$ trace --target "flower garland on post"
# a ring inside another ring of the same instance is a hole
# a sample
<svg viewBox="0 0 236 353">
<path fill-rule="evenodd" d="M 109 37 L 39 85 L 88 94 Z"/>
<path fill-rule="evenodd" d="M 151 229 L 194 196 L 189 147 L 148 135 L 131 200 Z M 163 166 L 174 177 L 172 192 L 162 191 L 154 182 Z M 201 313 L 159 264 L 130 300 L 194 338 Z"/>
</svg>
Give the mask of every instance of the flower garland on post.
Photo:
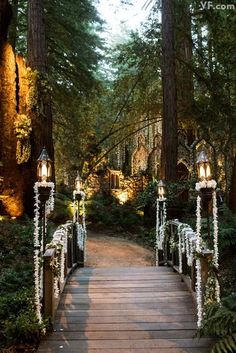
<svg viewBox="0 0 236 353">
<path fill-rule="evenodd" d="M 158 250 L 163 250 L 163 245 L 165 233 L 166 225 L 167 214 L 166 205 L 166 198 L 162 198 L 158 197 L 156 201 L 156 265 L 157 267 L 159 262 L 158 255 Z M 162 208 L 160 208 L 160 202 L 162 202 Z"/>
<path fill-rule="evenodd" d="M 40 224 L 40 206 L 39 191 L 39 187 L 50 187 L 50 192 L 49 199 L 46 204 L 46 211 L 45 218 L 54 208 L 54 190 L 55 186 L 53 182 L 48 182 L 42 181 L 44 182 L 36 182 L 34 185 L 34 197 L 35 201 L 34 206 L 34 275 L 35 295 L 35 299 L 36 315 L 40 323 L 42 322 L 41 305 L 42 293 L 42 289 L 43 273 L 41 265 L 43 260 L 43 255 L 42 251 L 43 247 L 43 243 L 42 230 Z M 41 235 L 41 240 L 40 238 Z"/>
<path fill-rule="evenodd" d="M 86 247 L 87 239 L 86 220 L 85 201 L 86 194 L 83 191 L 79 190 L 81 191 L 74 190 L 73 193 L 73 208 L 74 212 L 73 217 L 73 221 L 76 225 L 77 235 L 77 242 L 80 249 L 84 251 L 84 261 L 86 261 L 87 256 Z M 80 195 L 81 196 L 82 204 L 82 224 L 80 224 L 79 215 L 77 204 L 76 195 Z"/>
<path fill-rule="evenodd" d="M 217 185 L 216 181 L 212 179 L 213 180 L 204 180 L 196 183 L 196 189 L 199 193 L 203 189 L 212 189 L 213 211 L 213 263 L 217 270 L 218 268 L 218 219 L 217 208 L 216 189 L 216 185 Z M 196 263 L 196 270 L 197 274 L 196 275 L 197 279 L 196 286 L 196 290 L 198 310 L 198 327 L 201 327 L 203 316 L 203 300 L 202 295 L 201 272 L 201 263 L 199 258 L 197 258 Z M 196 251 L 200 256 L 201 250 L 201 244 L 202 240 L 201 235 L 201 197 L 198 193 L 197 200 L 197 206 L 196 217 L 197 215 L 196 232 L 197 239 L 196 246 Z M 216 296 L 218 303 L 220 300 L 220 290 L 218 280 L 216 280 L 216 286 L 215 288 L 216 292 Z"/>
</svg>

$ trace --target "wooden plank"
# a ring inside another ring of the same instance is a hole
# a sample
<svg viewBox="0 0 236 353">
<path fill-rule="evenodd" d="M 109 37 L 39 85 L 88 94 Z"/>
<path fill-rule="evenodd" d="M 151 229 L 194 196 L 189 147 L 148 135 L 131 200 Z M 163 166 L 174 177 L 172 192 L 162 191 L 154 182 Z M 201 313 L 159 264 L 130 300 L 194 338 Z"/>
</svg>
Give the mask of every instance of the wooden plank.
<svg viewBox="0 0 236 353">
<path fill-rule="evenodd" d="M 124 310 L 147 309 L 157 309 L 170 308 L 175 309 L 176 307 L 181 308 L 187 308 L 191 314 L 192 310 L 193 312 L 193 306 L 191 302 L 189 303 L 184 303 L 186 302 L 175 304 L 177 303 L 160 303 L 156 302 L 148 303 L 127 303 L 119 304 L 121 303 L 106 304 L 102 303 L 80 304 L 63 304 L 63 302 L 61 302 L 58 307 L 60 309 L 66 309 L 87 310 Z"/>
<path fill-rule="evenodd" d="M 117 297 L 121 296 L 125 297 L 140 296 L 147 294 L 149 297 L 149 295 L 153 295 L 157 297 L 165 296 L 168 295 L 169 297 L 180 296 L 178 295 L 185 296 L 189 296 L 189 292 L 186 290 L 177 290 L 173 292 L 167 291 L 156 291 L 151 288 L 147 287 L 141 288 L 135 287 L 137 288 L 98 288 L 94 289 L 88 288 L 79 288 L 72 286 L 67 286 L 63 293 L 64 294 L 70 293 L 73 294 L 82 294 L 91 296 L 96 297 L 102 297 L 105 295 L 104 294 L 109 297 Z"/>
<path fill-rule="evenodd" d="M 101 274 L 101 273 L 106 274 L 113 273 L 111 274 L 128 273 L 136 273 L 134 272 L 140 273 L 144 273 L 148 272 L 150 273 L 154 272 L 155 273 L 173 273 L 173 269 L 168 267 L 154 267 L 156 266 L 148 267 L 150 266 L 145 267 L 141 266 L 143 267 L 122 267 L 102 268 L 88 268 L 90 267 L 85 268 L 81 268 L 77 269 L 74 273 L 77 274 L 81 273 L 82 274 Z"/>
<path fill-rule="evenodd" d="M 109 323 L 141 323 L 146 322 L 144 323 L 174 322 L 196 322 L 196 318 L 195 315 L 157 315 L 149 315 L 123 316 L 84 316 L 71 316 L 70 314 L 64 315 L 66 314 L 60 316 L 56 315 L 56 320 L 59 324 L 70 323 L 77 324 L 81 323 L 85 324 L 98 323 L 96 324 Z"/>
<path fill-rule="evenodd" d="M 147 330 L 145 331 L 162 330 L 178 330 L 176 329 L 185 330 L 192 330 L 197 328 L 196 323 L 194 322 L 163 322 L 159 323 L 131 323 L 109 324 L 72 324 L 66 323 L 62 324 L 58 323 L 55 324 L 55 330 L 60 331 L 58 330 L 71 331 L 80 331 L 85 333 L 91 331 L 140 331 Z"/>
<path fill-rule="evenodd" d="M 47 338 L 51 341 L 64 340 L 68 341 L 75 340 L 83 340 L 87 339 L 100 340 L 123 340 L 132 339 L 137 340 L 137 339 L 141 340 L 146 339 L 167 339 L 172 338 L 172 339 L 181 337 L 182 338 L 193 338 L 197 331 L 193 330 L 168 330 L 164 331 L 130 331 L 126 332 L 126 331 L 113 332 L 109 331 L 93 332 L 86 332 L 86 333 L 78 331 L 70 332 L 57 331 L 52 335 Z"/>
<path fill-rule="evenodd" d="M 187 290 L 185 284 L 181 282 L 177 283 L 169 282 L 171 283 L 153 283 L 155 282 L 143 283 L 145 282 L 140 283 L 136 282 L 120 283 L 109 282 L 96 284 L 97 283 L 84 283 L 72 282 L 68 282 L 68 285 L 73 285 L 77 287 L 78 289 L 79 287 L 86 288 L 123 288 L 142 287 L 147 288 L 145 287 L 154 288 L 158 291 L 163 291 L 163 289 L 167 290 L 172 290 L 176 289 L 176 290 L 180 289 Z"/>
<path fill-rule="evenodd" d="M 83 349 L 87 348 L 88 349 L 118 349 L 123 348 L 121 349 L 126 349 L 155 348 L 157 349 L 162 348 L 178 348 L 193 347 L 198 348 L 205 347 L 211 344 L 212 340 L 207 338 L 204 338 L 200 340 L 196 339 L 195 340 L 188 338 L 183 339 L 167 339 L 133 340 L 81 340 L 79 343 L 79 347 Z M 66 345 L 70 344 L 70 349 L 78 349 L 78 345 L 77 341 L 72 340 L 68 342 L 66 341 L 47 341 L 46 346 L 52 347 L 56 345 L 57 347 L 61 345 Z M 43 348 L 44 344 L 40 347 Z"/>
<path fill-rule="evenodd" d="M 153 292 L 153 291 L 129 293 L 125 292 L 115 293 L 111 292 L 103 293 L 95 293 L 92 291 L 89 293 L 82 293 L 81 294 L 79 290 L 77 291 L 64 291 L 62 298 L 66 298 L 70 296 L 74 298 L 85 299 L 100 299 L 107 298 L 111 299 L 130 298 L 151 298 L 149 299 L 157 298 L 158 300 L 162 298 L 173 298 L 171 299 L 178 298 L 189 298 L 189 294 L 187 291 L 165 292 Z"/>
<path fill-rule="evenodd" d="M 189 311 L 189 309 L 185 307 L 179 308 L 180 307 L 177 307 L 173 308 L 161 308 L 153 310 L 154 309 L 147 309 L 143 310 L 142 308 L 137 308 L 133 310 L 132 309 L 128 310 L 103 310 L 101 313 L 101 310 L 92 309 L 88 311 L 89 310 L 75 310 L 71 309 L 65 310 L 57 310 L 57 317 L 61 316 L 61 315 L 89 317 L 104 316 L 102 317 L 111 316 L 135 316 L 137 315 L 141 316 L 150 315 L 148 316 L 155 315 L 183 315 L 192 314 L 192 311 Z"/>
<path fill-rule="evenodd" d="M 53 346 L 49 347 L 46 346 L 46 345 L 41 348 L 39 348 L 38 353 L 60 353 L 58 352 L 65 353 L 209 353 L 209 348 L 204 348 L 202 347 L 200 351 L 199 348 L 191 348 L 187 347 L 183 348 L 158 348 L 158 350 L 155 348 L 151 348 L 123 349 L 103 349 L 105 348 L 100 349 L 96 349 L 84 347 L 71 348 L 70 346 L 70 342 L 67 342 L 63 344 L 59 343 L 56 342 Z"/>
<path fill-rule="evenodd" d="M 71 280 L 78 281 L 82 280 L 87 281 L 93 280 L 94 281 L 105 281 L 103 280 L 110 281 L 124 281 L 137 280 L 135 281 L 142 280 L 151 280 L 156 279 L 164 281 L 179 280 L 180 280 L 180 278 L 175 276 L 177 275 L 173 273 L 163 274 L 161 275 L 157 273 L 152 273 L 154 274 L 135 274 L 127 276 L 128 275 L 110 275 L 112 276 L 107 275 L 103 275 L 103 276 L 99 275 L 95 275 L 93 274 L 89 276 L 81 275 L 74 275 L 70 276 Z"/>
<path fill-rule="evenodd" d="M 122 303 L 126 304 L 130 303 L 134 304 L 139 303 L 137 304 L 144 303 L 152 303 L 153 301 L 150 297 L 146 297 L 140 298 L 142 297 L 125 298 L 119 297 L 121 298 L 107 298 L 106 296 L 103 298 L 81 298 L 80 296 L 67 294 L 67 295 L 62 297 L 62 299 L 61 303 L 64 304 L 91 304 L 89 303 L 97 304 L 101 303 L 102 304 L 122 304 Z M 157 299 L 159 304 L 163 303 L 164 304 L 168 303 L 172 304 L 177 303 L 191 303 L 192 305 L 192 299 L 188 297 L 160 297 Z"/>
</svg>

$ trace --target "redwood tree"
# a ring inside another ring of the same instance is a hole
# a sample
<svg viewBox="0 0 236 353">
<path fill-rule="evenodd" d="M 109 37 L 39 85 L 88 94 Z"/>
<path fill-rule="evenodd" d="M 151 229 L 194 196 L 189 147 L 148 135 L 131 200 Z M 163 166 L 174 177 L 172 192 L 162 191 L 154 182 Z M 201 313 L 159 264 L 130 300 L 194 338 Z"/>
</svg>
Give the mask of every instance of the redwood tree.
<svg viewBox="0 0 236 353">
<path fill-rule="evenodd" d="M 51 103 L 50 90 L 48 86 L 47 73 L 47 52 L 45 28 L 44 9 L 42 0 L 28 0 L 28 25 L 27 48 L 27 64 L 31 71 L 29 79 L 29 84 L 34 95 L 29 97 L 32 101 L 28 102 L 27 114 L 30 118 L 32 123 L 31 150 L 31 157 L 29 163 L 27 183 L 28 183 L 28 191 L 26 191 L 29 207 L 26 207 L 26 211 L 30 212 L 32 208 L 32 192 L 33 184 L 36 179 L 36 165 L 41 149 L 45 146 L 52 160 L 54 156 L 52 136 L 52 118 Z"/>
<path fill-rule="evenodd" d="M 163 0 L 162 3 L 162 76 L 163 98 L 163 112 L 162 135 L 162 145 L 161 168 L 161 178 L 168 180 L 175 180 L 177 176 L 176 174 L 177 164 L 177 116 L 176 89 L 175 66 L 174 34 L 174 0 Z"/>
</svg>

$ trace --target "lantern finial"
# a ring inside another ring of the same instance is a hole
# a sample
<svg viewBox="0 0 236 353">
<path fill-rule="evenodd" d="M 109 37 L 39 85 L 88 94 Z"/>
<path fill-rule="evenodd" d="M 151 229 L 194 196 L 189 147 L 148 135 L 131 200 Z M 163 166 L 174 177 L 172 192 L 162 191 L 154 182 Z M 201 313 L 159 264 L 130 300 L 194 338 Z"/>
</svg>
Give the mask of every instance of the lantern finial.
<svg viewBox="0 0 236 353">
<path fill-rule="evenodd" d="M 43 147 L 39 157 L 37 161 L 37 176 L 39 181 L 42 182 L 48 182 L 51 180 L 52 174 L 52 161 L 49 156 L 45 147 Z"/>
<path fill-rule="evenodd" d="M 166 187 L 163 181 L 164 180 L 160 180 L 157 185 L 158 191 L 158 195 L 160 200 L 163 200 L 165 197 L 165 187 Z"/>
<path fill-rule="evenodd" d="M 210 180 L 211 178 L 211 165 L 205 150 L 202 150 L 199 154 L 196 162 L 197 166 L 198 177 L 201 181 L 206 180 Z"/>
</svg>

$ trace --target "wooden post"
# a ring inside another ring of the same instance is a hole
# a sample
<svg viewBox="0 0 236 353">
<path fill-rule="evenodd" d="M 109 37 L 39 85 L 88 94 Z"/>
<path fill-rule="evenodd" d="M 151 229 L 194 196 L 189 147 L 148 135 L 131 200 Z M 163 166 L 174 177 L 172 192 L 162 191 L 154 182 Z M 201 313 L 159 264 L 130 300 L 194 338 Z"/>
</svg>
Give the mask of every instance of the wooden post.
<svg viewBox="0 0 236 353">
<path fill-rule="evenodd" d="M 71 231 L 72 233 L 72 241 L 73 253 L 72 251 L 73 259 L 73 263 L 77 263 L 78 262 L 78 258 L 77 243 L 77 236 L 76 227 L 73 227 Z"/>
<path fill-rule="evenodd" d="M 56 251 L 53 247 L 53 249 L 47 249 L 43 256 L 44 260 L 44 282 L 43 303 L 43 307 L 44 315 L 47 316 L 53 317 L 54 315 L 54 278 L 53 271 L 51 266 L 51 262 L 54 260 L 55 252 Z"/>
<path fill-rule="evenodd" d="M 185 275 L 187 275 L 187 260 L 186 253 L 185 253 L 183 254 L 182 255 L 182 273 Z"/>
<path fill-rule="evenodd" d="M 72 242 L 70 237 L 68 235 L 67 251 L 67 264 L 68 268 L 72 268 L 73 263 L 71 262 L 73 262 L 72 255 Z"/>
<path fill-rule="evenodd" d="M 191 287 L 194 292 L 195 292 L 196 280 L 196 260 L 193 260 L 191 270 Z"/>
<path fill-rule="evenodd" d="M 213 257 L 213 252 L 208 250 L 209 251 L 203 251 L 203 255 L 200 259 L 201 265 L 201 274 L 202 286 L 203 290 L 202 292 L 204 298 L 205 293 L 206 285 L 208 278 L 209 268 L 209 264 L 210 264 Z"/>
</svg>

